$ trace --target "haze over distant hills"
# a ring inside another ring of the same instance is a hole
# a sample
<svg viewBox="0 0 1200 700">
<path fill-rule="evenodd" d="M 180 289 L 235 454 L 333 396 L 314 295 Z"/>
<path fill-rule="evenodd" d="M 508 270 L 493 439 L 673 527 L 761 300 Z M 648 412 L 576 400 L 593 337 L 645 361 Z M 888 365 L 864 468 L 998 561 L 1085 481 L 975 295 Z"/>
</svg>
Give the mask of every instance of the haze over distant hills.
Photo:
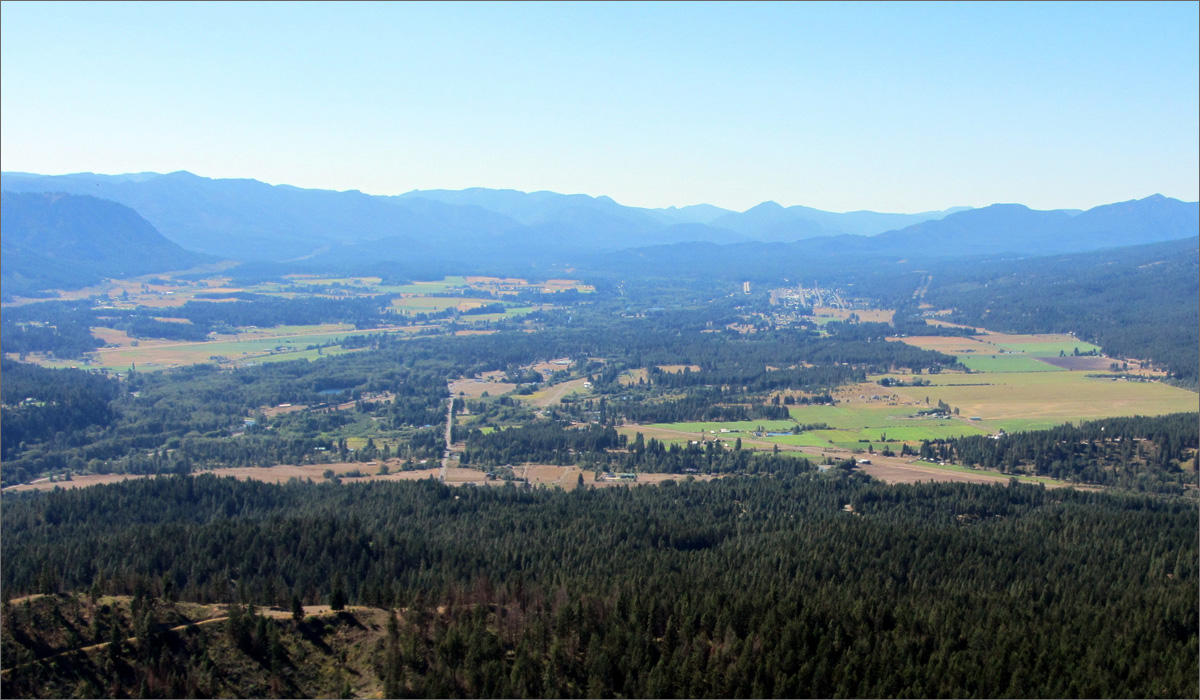
<svg viewBox="0 0 1200 700">
<path fill-rule="evenodd" d="M 80 286 L 100 281 L 103 277 L 126 277 L 161 271 L 184 269 L 209 261 L 209 257 L 188 251 L 165 238 L 134 210 L 114 202 L 89 196 L 43 193 L 23 193 L 3 192 L 0 196 L 0 260 L 0 276 L 5 294 L 18 294 L 54 286 Z"/>
<path fill-rule="evenodd" d="M 1017 204 L 997 204 L 977 209 L 958 208 L 912 214 L 863 211 L 838 213 L 766 202 L 740 213 L 705 204 L 655 209 L 623 206 L 608 197 L 499 189 L 417 190 L 392 197 L 273 185 L 249 179 L 210 179 L 182 171 L 171 173 L 41 175 L 3 172 L 0 187 L 11 192 L 61 192 L 103 198 L 133 209 L 169 240 L 184 248 L 222 258 L 269 263 L 265 270 L 351 268 L 390 264 L 407 275 L 468 270 L 499 273 L 599 266 L 617 270 L 631 257 L 665 270 L 698 257 L 726 261 L 757 258 L 773 268 L 785 260 L 844 262 L 852 260 L 925 259 L 1002 254 L 1029 256 L 1079 252 L 1200 236 L 1200 206 L 1157 195 L 1089 209 L 1040 211 Z M 39 252 L 27 247 L 10 253 L 6 253 L 34 261 Z M 80 244 L 96 231 L 80 224 Z M 79 262 L 92 278 L 99 272 Z"/>
<path fill-rule="evenodd" d="M 444 256 L 446 245 L 475 248 L 489 257 L 521 244 L 559 253 L 611 250 L 654 244 L 697 241 L 724 243 L 752 240 L 795 240 L 821 235 L 872 235 L 897 227 L 944 216 L 947 211 L 916 214 L 838 213 L 766 203 L 741 214 L 703 203 L 680 208 L 652 209 L 622 206 L 608 197 L 476 188 L 461 190 L 418 190 L 396 196 L 374 196 L 355 191 L 340 192 L 271 185 L 250 179 L 209 179 L 181 171 L 163 175 L 148 173 L 117 175 L 80 174 L 49 176 L 21 173 L 2 173 L 2 188 L 9 191 L 63 192 L 111 199 L 136 210 L 169 238 L 190 250 L 248 260 L 286 260 L 331 252 L 340 246 L 379 241 L 382 247 L 412 254 Z M 463 255 L 461 248 L 447 257 Z"/>
</svg>

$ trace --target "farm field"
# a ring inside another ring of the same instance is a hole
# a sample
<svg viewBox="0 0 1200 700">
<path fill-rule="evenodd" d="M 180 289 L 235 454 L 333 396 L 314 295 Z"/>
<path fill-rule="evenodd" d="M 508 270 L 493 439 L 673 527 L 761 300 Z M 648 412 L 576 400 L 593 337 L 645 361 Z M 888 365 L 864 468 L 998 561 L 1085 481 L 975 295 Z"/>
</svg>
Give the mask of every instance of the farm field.
<svg viewBox="0 0 1200 700">
<path fill-rule="evenodd" d="M 587 394 L 591 391 L 583 386 L 588 381 L 585 377 L 556 384 L 528 395 L 515 397 L 537 407 L 544 408 L 560 402 L 564 397 Z"/>
<path fill-rule="evenodd" d="M 104 310 L 163 309 L 154 319 L 187 323 L 186 319 L 173 318 L 169 309 L 191 302 L 226 303 L 238 301 L 234 295 L 248 293 L 283 299 L 307 296 L 334 298 L 395 294 L 390 309 L 400 315 L 440 312 L 452 308 L 463 313 L 498 301 L 489 298 L 428 296 L 461 290 L 496 288 L 501 281 L 512 294 L 525 289 L 553 292 L 571 289 L 589 293 L 593 289 L 575 280 L 560 279 L 536 282 L 455 276 L 400 285 L 384 284 L 380 277 L 326 277 L 294 274 L 283 281 L 239 286 L 221 274 L 221 267 L 212 267 L 212 277 L 197 279 L 174 278 L 171 273 L 108 281 L 102 284 L 38 299 L 21 299 L 5 302 L 5 308 L 54 299 L 63 300 L 96 299 L 94 308 L 103 322 Z M 306 349 L 309 345 L 329 343 L 347 335 L 384 331 L 414 332 L 439 327 L 431 324 L 359 330 L 344 322 L 307 326 L 245 327 L 236 333 L 216 336 L 204 341 L 180 341 L 131 337 L 124 331 L 99 325 L 90 328 L 94 335 L 109 346 L 87 354 L 87 360 L 63 360 L 30 352 L 26 359 L 47 367 L 89 367 L 121 371 L 134 364 L 145 371 L 215 361 L 243 364 L 315 358 L 345 352 L 338 348 L 325 348 L 320 351 Z M 505 304 L 503 312 L 462 315 L 457 321 L 470 327 L 520 317 L 552 306 L 548 304 Z M 474 331 L 466 330 L 456 332 L 465 335 Z M 493 332 L 484 328 L 476 332 Z"/>
<path fill-rule="evenodd" d="M 988 372 L 992 373 L 1007 372 L 1052 372 L 1064 369 L 1032 356 L 1005 354 L 981 355 L 966 355 L 958 356 L 958 361 L 975 372 Z"/>
<path fill-rule="evenodd" d="M 482 381 L 474 379 L 461 379 L 449 383 L 449 392 L 457 397 L 460 393 L 469 398 L 480 398 L 485 392 L 490 396 L 498 396 L 514 390 L 517 384 L 495 381 Z"/>
<path fill-rule="evenodd" d="M 999 372 L 976 375 L 945 373 L 926 377 L 932 385 L 917 387 L 892 387 L 891 391 L 909 401 L 923 403 L 927 396 L 934 405 L 939 400 L 959 409 L 961 418 L 979 417 L 978 426 L 990 431 L 1002 428 L 1008 431 L 1051 427 L 1067 422 L 1126 415 L 1154 415 L 1197 410 L 1197 396 L 1194 392 L 1157 382 L 1141 382 L 1087 377 L 1088 371 L 1063 371 L 1051 372 Z M 973 380 L 978 377 L 981 383 L 963 381 L 969 377 Z"/>
<path fill-rule="evenodd" d="M 386 462 L 389 467 L 389 474 L 378 474 L 380 461 L 367 463 L 355 462 L 297 465 L 279 465 L 268 467 L 236 467 L 212 469 L 201 472 L 216 476 L 271 483 L 285 483 L 293 479 L 325 481 L 325 473 L 330 470 L 344 483 L 354 483 L 366 481 L 411 481 L 440 478 L 441 468 L 429 468 L 400 471 L 403 461 L 394 459 Z M 668 480 L 680 480 L 690 476 L 698 480 L 707 481 L 717 477 L 709 475 L 687 475 L 663 473 L 639 473 L 637 482 L 611 481 L 595 481 L 593 474 L 576 466 L 566 466 L 530 464 L 513 467 L 516 476 L 535 486 L 572 490 L 578 486 L 578 478 L 582 473 L 586 485 L 600 487 L 643 485 L 656 485 Z M 52 481 L 44 479 L 5 488 L 4 492 L 49 491 L 57 488 L 75 489 L 136 479 L 155 478 L 155 475 L 128 474 L 89 474 L 75 476 L 69 481 Z M 509 482 L 499 479 L 488 479 L 484 471 L 458 467 L 449 467 L 446 474 L 446 483 L 453 485 L 503 486 Z M 346 476 L 357 471 L 361 476 Z"/>
<path fill-rule="evenodd" d="M 122 371 L 135 364 L 139 369 L 148 370 L 210 362 L 215 358 L 238 364 L 248 364 L 256 362 L 307 359 L 347 352 L 341 348 L 331 347 L 309 350 L 307 346 L 331 343 L 347 336 L 409 329 L 330 330 L 328 326 L 313 326 L 306 332 L 294 327 L 280 327 L 281 333 L 272 334 L 273 329 L 259 329 L 253 332 L 206 341 L 186 342 L 143 340 L 136 345 L 124 344 L 114 348 L 100 348 L 91 355 L 93 359 L 90 365 L 78 360 L 45 361 L 40 364 L 52 367 L 72 367 L 85 366 Z M 113 333 L 107 333 L 108 338 L 117 339 Z M 334 329 L 343 327 L 335 324 Z"/>
<path fill-rule="evenodd" d="M 1080 486 L 1044 477 L 1036 477 L 1021 475 L 1017 476 L 953 465 L 942 465 L 918 460 L 878 457 L 871 457 L 871 464 L 861 465 L 857 468 L 873 477 L 892 484 L 901 483 L 917 483 L 930 481 L 943 482 L 994 483 L 1006 483 L 1012 479 L 1025 483 L 1040 483 L 1052 488 L 1070 487 L 1081 488 Z"/>
<path fill-rule="evenodd" d="M 392 300 L 391 306 L 393 310 L 403 313 L 431 313 L 443 311 L 452 308 L 462 311 L 466 311 L 484 306 L 494 302 L 490 300 L 458 297 L 407 296 L 403 296 Z"/>
<path fill-rule="evenodd" d="M 1065 352 L 1075 361 L 1074 352 L 1094 352 L 1097 347 L 1063 334 L 1023 335 L 988 333 L 969 338 L 933 336 L 898 339 L 916 346 L 956 355 L 973 373 L 949 372 L 921 376 L 930 385 L 883 387 L 875 383 L 886 376 L 903 381 L 913 380 L 913 375 L 881 375 L 864 384 L 846 387 L 836 392 L 837 405 L 798 405 L 790 408 L 791 421 L 767 421 L 663 423 L 644 427 L 673 433 L 672 439 L 686 441 L 683 435 L 704 435 L 731 441 L 740 436 L 748 447 L 767 443 L 793 448 L 865 449 L 868 443 L 878 448 L 887 440 L 904 442 L 914 446 L 925 440 L 1048 428 L 1070 422 L 1126 415 L 1156 415 L 1197 410 L 1196 393 L 1158 382 L 1127 381 L 1114 374 L 1107 378 L 1088 377 L 1097 369 L 1066 369 L 1037 358 L 1060 361 L 1059 352 Z M 767 435 L 755 439 L 751 432 L 760 427 L 767 432 L 789 432 L 795 424 L 824 424 L 830 429 L 810 430 L 797 435 Z M 918 411 L 936 408 L 940 400 L 959 412 L 955 416 L 934 418 L 918 416 Z M 1107 364 L 1112 361 L 1101 356 L 1085 358 Z"/>
<path fill-rule="evenodd" d="M 862 403 L 843 403 L 835 406 L 821 405 L 791 407 L 792 420 L 765 420 L 722 423 L 718 422 L 695 422 L 656 424 L 649 427 L 699 435 L 703 431 L 706 435 L 732 441 L 739 437 L 772 444 L 802 447 L 836 447 L 846 449 L 866 449 L 866 442 L 879 446 L 883 436 L 892 441 L 905 441 L 915 445 L 924 439 L 934 439 L 962 435 L 987 434 L 986 429 L 963 420 L 912 417 L 916 411 L 924 407 L 923 401 L 921 406 L 873 405 Z M 829 424 L 830 429 L 809 430 L 797 435 L 767 435 L 757 439 L 752 433 L 760 426 L 767 432 L 790 432 L 796 424 Z M 739 432 L 721 433 L 722 429 Z"/>
</svg>

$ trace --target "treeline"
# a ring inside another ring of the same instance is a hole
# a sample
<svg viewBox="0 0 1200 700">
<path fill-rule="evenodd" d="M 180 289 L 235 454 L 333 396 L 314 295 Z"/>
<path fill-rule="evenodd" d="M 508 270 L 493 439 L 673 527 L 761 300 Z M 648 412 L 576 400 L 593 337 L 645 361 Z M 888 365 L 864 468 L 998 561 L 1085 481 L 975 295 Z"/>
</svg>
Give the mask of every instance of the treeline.
<svg viewBox="0 0 1200 700">
<path fill-rule="evenodd" d="M 1011 433 L 1001 437 L 971 436 L 922 443 L 920 456 L 932 459 L 950 459 L 966 465 L 977 465 L 1010 473 L 1025 472 L 1073 481 L 1154 491 L 1182 492 L 1185 487 L 1196 483 L 1198 451 L 1200 447 L 1200 414 L 1180 413 L 1165 416 L 1114 418 L 1085 422 L 1076 427 L 1069 424 L 1046 430 Z"/>
<path fill-rule="evenodd" d="M 701 386 L 725 386 L 748 392 L 762 392 L 778 389 L 809 390 L 831 388 L 847 383 L 866 381 L 865 370 L 842 365 L 824 365 L 812 367 L 770 369 L 765 366 L 747 366 L 741 363 L 730 363 L 710 371 L 692 371 L 686 367 L 680 372 L 667 372 L 655 367 L 648 368 L 647 379 L 652 386 L 670 389 Z"/>
<path fill-rule="evenodd" d="M 652 437 L 647 443 L 640 432 L 632 443 L 612 427 L 593 425 L 572 428 L 558 423 L 538 422 L 526 426 L 488 432 L 472 430 L 466 434 L 466 448 L 461 458 L 462 465 L 483 468 L 535 462 L 562 465 L 580 465 L 584 470 L 689 474 L 771 474 L 777 476 L 793 476 L 812 471 L 816 468 L 805 459 L 778 453 L 770 454 L 738 449 L 729 450 L 712 441 L 684 446 L 676 444 L 668 446 Z"/>
<path fill-rule="evenodd" d="M 405 608 L 378 650 L 376 672 L 388 696 L 723 697 L 964 697 L 1193 697 L 1198 694 L 1195 505 L 1168 500 L 1017 486 L 946 484 L 884 486 L 852 477 L 807 475 L 796 478 L 724 478 L 713 482 L 610 489 L 451 488 L 433 482 L 275 485 L 201 478 L 163 478 L 5 500 L 2 579 L 6 596 L 61 590 L 131 593 L 136 589 L 186 600 L 243 602 L 289 608 L 344 596 L 347 603 Z M 228 628 L 269 665 L 272 638 L 290 639 L 291 620 L 260 623 L 253 617 Z M 23 674 L 40 674 L 47 689 L 74 664 L 66 656 L 54 666 L 36 664 L 5 677 L 19 688 Z M 160 647 L 187 650 L 169 667 L 184 675 L 203 665 L 203 645 L 171 643 Z M 132 689 L 154 669 L 146 664 L 121 664 Z M 12 659 L 13 635 L 4 635 L 5 659 Z"/>
<path fill-rule="evenodd" d="M 761 419 L 768 420 L 787 419 L 790 415 L 786 406 L 763 403 L 731 403 L 739 400 L 740 392 L 724 392 L 718 389 L 695 390 L 685 397 L 676 399 L 626 400 L 619 398 L 607 402 L 603 416 L 610 420 L 618 418 L 637 423 L 660 423 L 698 421 L 741 421 Z"/>
</svg>

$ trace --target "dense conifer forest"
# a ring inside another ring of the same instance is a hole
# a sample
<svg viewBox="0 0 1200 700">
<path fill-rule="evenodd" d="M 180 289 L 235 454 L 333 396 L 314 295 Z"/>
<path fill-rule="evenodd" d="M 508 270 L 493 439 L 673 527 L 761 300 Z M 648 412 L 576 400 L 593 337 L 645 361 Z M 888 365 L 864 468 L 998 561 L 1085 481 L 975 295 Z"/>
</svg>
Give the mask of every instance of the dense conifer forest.
<svg viewBox="0 0 1200 700">
<path fill-rule="evenodd" d="M 1200 458 L 1200 416 L 1194 412 L 1157 417 L 1138 416 L 1085 422 L 1078 426 L 1068 424 L 1050 430 L 1012 433 L 1001 436 L 968 436 L 922 443 L 920 455 L 928 458 L 953 459 L 966 465 L 977 465 L 1009 472 L 1028 472 L 1091 483 L 1135 489 L 1182 493 L 1186 486 L 1194 484 L 1197 463 Z M 1180 464 L 1190 464 L 1190 473 L 1183 470 Z"/>
<path fill-rule="evenodd" d="M 325 602 L 396 609 L 396 620 L 373 641 L 372 681 L 387 696 L 729 697 L 916 696 L 936 697 L 1195 696 L 1198 690 L 1196 513 L 1194 503 L 1026 486 L 930 485 L 884 486 L 836 471 L 787 477 L 728 477 L 709 483 L 682 481 L 655 488 L 580 489 L 572 492 L 522 488 L 453 488 L 432 482 L 352 485 L 270 485 L 210 477 L 172 477 L 7 499 L 3 513 L 5 689 L 20 695 L 83 696 L 105 688 L 117 695 L 217 694 L 224 673 L 250 674 L 262 694 L 307 694 L 303 649 L 351 622 L 301 623 L 235 610 L 223 624 L 172 631 L 180 613 L 171 601 L 232 602 L 282 609 Z M 95 621 L 74 626 L 81 641 L 118 640 L 56 672 L 63 662 L 30 662 L 56 648 L 35 631 L 45 616 Z M 136 606 L 89 613 L 97 604 L 59 597 L 56 604 L 11 601 L 25 594 L 89 590 L 100 601 L 113 594 L 136 595 Z M 120 641 L 137 635 L 157 642 Z"/>
</svg>

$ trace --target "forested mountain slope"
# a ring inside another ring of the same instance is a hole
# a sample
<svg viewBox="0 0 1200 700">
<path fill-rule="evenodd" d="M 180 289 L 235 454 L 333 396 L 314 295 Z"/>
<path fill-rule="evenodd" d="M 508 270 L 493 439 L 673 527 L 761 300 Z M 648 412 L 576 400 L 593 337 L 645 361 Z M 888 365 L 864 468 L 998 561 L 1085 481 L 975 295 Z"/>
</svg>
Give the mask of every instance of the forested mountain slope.
<svg viewBox="0 0 1200 700">
<path fill-rule="evenodd" d="M 211 258 L 191 252 L 168 240 L 135 211 L 118 203 L 89 196 L 43 193 L 3 192 L 0 196 L 0 254 L 3 291 L 6 296 L 55 287 L 74 288 L 94 283 L 105 277 L 128 277 L 147 273 L 188 268 Z"/>
</svg>

